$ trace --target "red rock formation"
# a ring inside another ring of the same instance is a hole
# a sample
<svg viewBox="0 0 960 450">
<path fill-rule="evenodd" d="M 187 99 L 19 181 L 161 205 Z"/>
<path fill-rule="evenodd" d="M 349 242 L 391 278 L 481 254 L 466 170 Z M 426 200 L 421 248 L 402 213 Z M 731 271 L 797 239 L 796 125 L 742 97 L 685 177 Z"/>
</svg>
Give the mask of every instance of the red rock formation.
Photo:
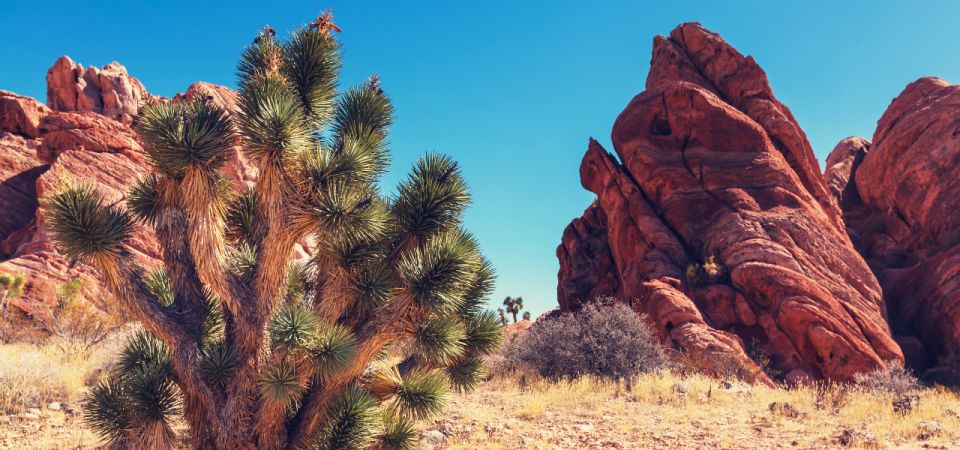
<svg viewBox="0 0 960 450">
<path fill-rule="evenodd" d="M 0 242 L 6 241 L 11 234 L 27 226 L 34 216 L 37 207 L 36 182 L 38 177 L 47 169 L 46 165 L 39 161 L 35 156 L 37 147 L 41 144 L 38 140 L 25 138 L 11 133 L 0 133 L 0 193 Z M 10 249 L 0 247 L 0 260 L 13 253 Z"/>
<path fill-rule="evenodd" d="M 27 277 L 25 295 L 12 304 L 32 314 L 53 299 L 49 288 L 59 282 L 80 277 L 91 294 L 97 290 L 96 274 L 82 267 L 71 267 L 51 242 L 43 215 L 38 210 L 38 199 L 58 188 L 65 181 L 93 184 L 109 203 L 121 201 L 131 184 L 148 170 L 149 162 L 130 124 L 143 101 L 153 98 L 138 80 L 129 76 L 123 66 L 113 63 L 101 69 L 83 67 L 62 56 L 47 73 L 49 109 L 35 100 L 0 90 L 0 212 L 0 273 L 21 273 Z M 228 88 L 198 81 L 173 101 L 190 101 L 202 95 L 231 110 L 236 109 L 236 94 Z M 139 229 L 130 240 L 131 249 L 146 266 L 154 266 L 160 258 L 159 247 L 149 229 Z M 239 148 L 228 160 L 224 172 L 240 186 L 254 179 L 257 171 L 240 153 Z M 104 301 L 101 295 L 87 295 L 91 300 Z M 306 242 L 297 251 L 306 255 Z"/>
<path fill-rule="evenodd" d="M 128 75 L 126 68 L 115 61 L 99 69 L 92 66 L 85 68 L 80 64 L 74 63 L 68 56 L 61 56 L 47 72 L 47 105 L 57 111 L 88 111 L 98 113 L 126 124 L 131 123 L 136 116 L 141 105 L 151 97 L 139 80 Z"/>
<path fill-rule="evenodd" d="M 32 98 L 21 96 L 11 92 L 0 90 L 0 129 L 5 130 L 30 138 L 35 138 L 39 136 L 39 123 L 41 118 L 49 112 L 48 108 Z"/>
<path fill-rule="evenodd" d="M 845 190 L 844 213 L 851 237 L 882 282 L 894 330 L 900 334 L 919 337 L 923 344 L 904 345 L 904 349 L 915 368 L 922 369 L 935 363 L 935 358 L 960 353 L 960 285 L 957 280 L 960 266 L 960 145 L 957 141 L 960 130 L 956 117 L 960 114 L 960 87 L 935 78 L 923 78 L 909 85 L 891 104 L 878 122 L 872 144 L 853 157 L 839 145 L 828 161 L 827 177 Z M 834 174 L 849 172 L 853 179 L 846 183 Z"/>
<path fill-rule="evenodd" d="M 870 142 L 858 137 L 848 137 L 839 142 L 829 155 L 826 161 L 826 169 L 824 175 L 830 193 L 838 204 L 845 210 L 859 202 L 859 195 L 855 182 L 851 183 L 851 178 L 855 175 L 854 168 L 859 165 L 869 150 Z"/>
<path fill-rule="evenodd" d="M 788 109 L 775 99 L 764 74 L 751 57 L 744 57 L 716 35 L 695 24 L 683 24 L 667 38 L 656 38 L 646 91 L 634 98 L 615 122 L 612 138 L 619 162 L 592 141 L 581 167 L 581 180 L 599 199 L 584 217 L 567 228 L 560 249 L 559 304 L 576 305 L 598 292 L 616 290 L 616 296 L 649 315 L 666 342 L 684 351 L 752 366 L 744 349 L 756 343 L 790 379 L 817 378 L 848 380 L 856 373 L 884 366 L 885 361 L 904 359 L 887 326 L 879 283 L 847 237 L 836 201 L 824 183 L 807 139 Z M 604 268 L 603 234 L 616 271 Z M 600 262 L 578 260 L 591 255 L 601 255 Z M 599 284 L 612 272 L 619 281 Z M 586 223 L 593 225 L 588 233 L 576 231 Z"/>
</svg>

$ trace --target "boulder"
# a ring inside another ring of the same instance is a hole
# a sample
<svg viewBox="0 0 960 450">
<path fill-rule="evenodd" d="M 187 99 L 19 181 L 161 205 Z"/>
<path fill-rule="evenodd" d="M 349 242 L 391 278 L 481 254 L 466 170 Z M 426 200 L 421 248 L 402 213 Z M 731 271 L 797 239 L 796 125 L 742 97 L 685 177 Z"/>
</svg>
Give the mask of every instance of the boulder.
<svg viewBox="0 0 960 450">
<path fill-rule="evenodd" d="M 49 113 L 49 108 L 36 100 L 7 91 L 0 90 L 0 131 L 13 133 L 29 138 L 35 138 L 39 136 L 39 125 L 42 118 Z"/>
<path fill-rule="evenodd" d="M 634 98 L 615 121 L 612 137 L 616 158 L 592 140 L 581 167 L 581 181 L 598 199 L 580 221 L 597 225 L 587 234 L 566 232 L 560 248 L 559 302 L 572 308 L 602 291 L 609 292 L 648 316 L 667 344 L 687 353 L 706 354 L 709 360 L 737 362 L 757 379 L 764 379 L 747 356 L 747 348 L 760 348 L 779 371 L 804 377 L 850 380 L 856 373 L 882 368 L 887 361 L 904 361 L 888 325 L 879 283 L 847 235 L 836 197 L 827 188 L 807 139 L 787 107 L 776 100 L 764 74 L 752 58 L 743 56 L 715 34 L 696 24 L 682 24 L 667 37 L 656 37 L 646 90 Z M 601 262 L 580 260 L 572 255 L 592 255 L 587 249 L 598 249 Z M 604 239 L 615 270 L 605 268 Z M 600 283 L 613 273 L 618 281 Z"/>
</svg>

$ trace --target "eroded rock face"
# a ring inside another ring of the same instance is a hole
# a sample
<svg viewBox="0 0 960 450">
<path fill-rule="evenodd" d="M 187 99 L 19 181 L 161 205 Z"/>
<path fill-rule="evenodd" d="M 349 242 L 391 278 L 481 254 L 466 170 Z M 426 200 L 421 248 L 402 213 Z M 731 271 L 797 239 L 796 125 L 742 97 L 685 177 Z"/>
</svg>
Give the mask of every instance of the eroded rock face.
<svg viewBox="0 0 960 450">
<path fill-rule="evenodd" d="M 561 306 L 575 307 L 599 291 L 616 290 L 616 296 L 649 316 L 666 342 L 688 353 L 708 355 L 707 359 L 737 361 L 761 379 L 746 354 L 755 346 L 771 357 L 774 367 L 792 379 L 821 378 L 848 380 L 856 373 L 883 367 L 886 361 L 904 360 L 887 324 L 880 285 L 847 236 L 837 203 L 823 179 L 806 137 L 788 109 L 775 99 L 763 72 L 751 58 L 743 56 L 716 35 L 696 24 L 683 24 L 666 37 L 656 38 L 646 91 L 636 96 L 618 117 L 611 137 L 618 159 L 592 141 L 581 167 L 581 181 L 599 199 L 579 223 L 599 223 L 593 210 L 599 206 L 606 223 L 605 232 L 572 233 L 569 226 L 560 249 L 559 297 Z M 603 233 L 616 271 L 608 271 L 602 263 L 579 261 L 574 255 L 591 255 L 587 249 L 602 249 Z M 599 283 L 615 272 L 618 283 Z"/>
<path fill-rule="evenodd" d="M 47 105 L 52 109 L 58 111 L 88 111 L 97 113 L 126 124 L 130 124 L 136 116 L 141 105 L 151 98 L 141 82 L 128 74 L 125 67 L 115 61 L 99 69 L 92 66 L 84 68 L 80 63 L 74 63 L 68 56 L 61 56 L 47 72 Z"/>
<path fill-rule="evenodd" d="M 868 151 L 857 151 L 859 157 L 839 156 L 829 163 L 826 175 L 829 183 L 832 174 L 850 171 L 852 178 L 845 186 L 844 215 L 852 238 L 882 283 L 893 327 L 898 334 L 918 337 L 922 343 L 903 347 L 914 369 L 924 369 L 936 364 L 937 359 L 960 352 L 960 285 L 957 281 L 960 265 L 960 146 L 956 139 L 960 132 L 960 87 L 937 78 L 922 78 L 909 85 L 890 105 L 879 121 Z M 843 153 L 843 141 L 835 152 Z"/>
</svg>

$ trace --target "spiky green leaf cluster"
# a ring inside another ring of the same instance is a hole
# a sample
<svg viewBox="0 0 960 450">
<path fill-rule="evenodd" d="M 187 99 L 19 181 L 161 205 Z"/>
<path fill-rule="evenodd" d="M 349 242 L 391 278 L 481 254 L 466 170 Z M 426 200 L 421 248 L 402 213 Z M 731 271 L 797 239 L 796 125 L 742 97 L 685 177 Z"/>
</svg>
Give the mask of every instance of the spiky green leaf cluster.
<svg viewBox="0 0 960 450">
<path fill-rule="evenodd" d="M 300 347 L 304 345 L 316 336 L 319 322 L 315 312 L 304 304 L 296 303 L 290 303 L 283 305 L 272 321 L 268 329 L 271 343 L 274 347 Z"/>
<path fill-rule="evenodd" d="M 308 351 L 314 360 L 316 373 L 323 380 L 344 369 L 351 363 L 357 352 L 357 343 L 356 338 L 351 331 L 341 325 L 335 325 L 324 328 L 307 344 Z"/>
<path fill-rule="evenodd" d="M 205 172 L 212 172 L 221 166 L 234 142 L 234 130 L 227 112 L 220 107 L 202 98 L 192 102 L 157 102 L 146 106 L 140 113 L 138 131 L 144 142 L 144 147 L 152 163 L 158 172 L 179 180 L 191 170 L 201 170 Z"/>
<path fill-rule="evenodd" d="M 450 390 L 450 380 L 441 372 L 434 370 L 423 370 L 418 369 L 405 375 L 401 383 L 387 404 L 397 416 L 415 420 L 428 419 L 440 413 L 445 405 L 446 398 Z"/>
<path fill-rule="evenodd" d="M 86 421 L 107 443 L 117 447 L 132 447 L 145 446 L 157 448 L 169 448 L 174 442 L 173 423 L 180 411 L 181 403 L 179 390 L 171 375 L 169 353 L 165 345 L 149 333 L 142 331 L 134 335 L 124 349 L 114 371 L 109 378 L 100 381 L 85 399 L 83 405 Z"/>
<path fill-rule="evenodd" d="M 415 165 L 409 178 L 401 182 L 398 195 L 393 205 L 393 212 L 401 231 L 410 235 L 423 238 L 459 225 L 462 214 L 470 202 L 470 196 L 457 164 L 447 156 L 434 154 L 427 154 Z"/>
<path fill-rule="evenodd" d="M 130 214 L 116 207 L 104 204 L 100 195 L 89 184 L 69 187 L 54 194 L 47 200 L 46 209 L 51 228 L 53 239 L 72 261 L 84 261 L 91 257 L 98 256 L 116 257 L 120 254 L 124 240 L 129 236 L 135 225 Z"/>
<path fill-rule="evenodd" d="M 210 344 L 204 348 L 200 362 L 200 372 L 206 379 L 217 385 L 224 385 L 238 367 L 239 363 L 235 354 L 227 343 L 222 341 L 218 341 Z"/>
<path fill-rule="evenodd" d="M 370 394 L 355 386 L 350 386 L 334 399 L 327 411 L 325 421 L 317 437 L 317 448 L 333 450 L 346 449 L 364 449 L 370 446 L 377 436 L 377 431 L 381 424 L 382 418 L 377 402 Z"/>
<path fill-rule="evenodd" d="M 169 306 L 173 304 L 174 300 L 174 292 L 170 281 L 163 269 L 159 268 L 149 272 L 145 278 L 145 282 L 148 288 L 153 294 L 159 303 L 164 306 Z"/>
<path fill-rule="evenodd" d="M 259 389 L 260 395 L 269 400 L 285 407 L 289 406 L 299 399 L 306 387 L 305 382 L 299 374 L 295 364 L 288 361 L 282 361 L 266 366 L 261 373 L 257 383 Z"/>
</svg>

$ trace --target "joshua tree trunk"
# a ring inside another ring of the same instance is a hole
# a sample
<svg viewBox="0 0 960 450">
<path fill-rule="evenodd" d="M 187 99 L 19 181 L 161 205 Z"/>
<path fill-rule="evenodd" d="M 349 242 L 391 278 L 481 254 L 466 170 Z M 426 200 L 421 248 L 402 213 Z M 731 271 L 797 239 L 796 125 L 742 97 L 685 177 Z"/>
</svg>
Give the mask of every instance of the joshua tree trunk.
<svg viewBox="0 0 960 450">
<path fill-rule="evenodd" d="M 104 204 L 91 187 L 67 185 L 44 202 L 56 242 L 70 259 L 95 266 L 119 304 L 143 324 L 145 331 L 132 338 L 112 373 L 93 389 L 85 404 L 88 422 L 111 447 L 169 448 L 180 438 L 170 424 L 181 415 L 193 448 L 410 448 L 416 437 L 411 422 L 438 413 L 449 388 L 469 389 L 480 380 L 480 358 L 500 343 L 500 321 L 481 306 L 492 289 L 493 273 L 473 238 L 459 226 L 469 197 L 457 164 L 444 156 L 428 155 L 418 162 L 394 199 L 379 194 L 377 185 L 390 160 L 385 144 L 393 110 L 377 79 L 336 95 L 340 48 L 331 33 L 338 30 L 329 11 L 282 43 L 268 26 L 245 51 L 239 66 L 239 112 L 225 111 L 206 98 L 191 102 L 160 102 L 143 108 L 137 129 L 155 172 L 136 183 L 124 207 Z M 163 268 L 149 273 L 134 260 L 125 243 L 137 221 L 152 228 L 163 250 Z M 218 171 L 236 145 L 260 168 L 252 190 L 235 190 Z M 309 237 L 316 244 L 311 261 L 292 263 L 294 245 Z M 399 374 L 397 363 L 414 368 Z"/>
</svg>

